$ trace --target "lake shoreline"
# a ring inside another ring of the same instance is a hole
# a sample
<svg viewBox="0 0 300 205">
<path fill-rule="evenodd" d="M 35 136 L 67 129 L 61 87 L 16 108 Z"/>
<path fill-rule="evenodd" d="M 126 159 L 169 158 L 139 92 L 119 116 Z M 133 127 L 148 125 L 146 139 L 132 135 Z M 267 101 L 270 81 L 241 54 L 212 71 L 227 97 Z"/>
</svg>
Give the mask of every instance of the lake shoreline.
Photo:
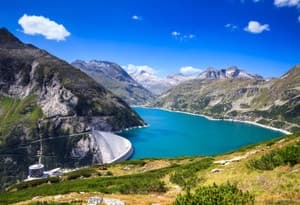
<svg viewBox="0 0 300 205">
<path fill-rule="evenodd" d="M 249 124 L 261 127 L 275 131 L 277 131 L 287 135 L 294 134 L 290 132 L 289 131 L 274 127 L 266 125 L 261 124 L 256 122 L 248 121 L 239 120 L 233 119 L 219 119 L 213 118 L 209 116 L 201 114 L 197 114 L 183 111 L 169 110 L 171 109 L 156 107 L 138 106 L 130 106 L 134 108 L 140 108 L 161 110 L 169 112 L 172 112 L 184 114 L 201 117 L 203 117 L 209 120 L 214 121 L 220 121 L 237 122 L 242 123 Z"/>
</svg>

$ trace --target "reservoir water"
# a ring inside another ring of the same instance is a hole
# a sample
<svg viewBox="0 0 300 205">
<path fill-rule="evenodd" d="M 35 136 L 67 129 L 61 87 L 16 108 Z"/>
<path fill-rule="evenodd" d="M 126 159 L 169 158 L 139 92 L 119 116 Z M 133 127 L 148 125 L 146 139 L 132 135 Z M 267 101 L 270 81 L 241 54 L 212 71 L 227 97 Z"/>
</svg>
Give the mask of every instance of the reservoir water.
<svg viewBox="0 0 300 205">
<path fill-rule="evenodd" d="M 207 119 L 204 117 L 191 115 L 182 113 L 172 112 L 156 109 L 136 107 L 135 110 L 150 126 L 145 128 L 131 130 L 120 133 L 123 136 L 130 140 L 134 148 L 133 159 L 144 158 L 154 158 L 169 157 L 186 156 L 209 155 L 219 154 L 234 150 L 240 147 L 285 135 L 283 133 L 257 126 L 244 123 L 224 121 L 215 121 Z"/>
</svg>

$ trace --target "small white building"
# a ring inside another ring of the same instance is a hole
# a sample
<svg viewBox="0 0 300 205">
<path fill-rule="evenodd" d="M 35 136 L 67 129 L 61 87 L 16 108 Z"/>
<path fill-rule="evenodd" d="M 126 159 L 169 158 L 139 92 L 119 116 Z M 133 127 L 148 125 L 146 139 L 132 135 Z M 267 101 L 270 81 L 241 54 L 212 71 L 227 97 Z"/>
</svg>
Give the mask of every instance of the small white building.
<svg viewBox="0 0 300 205">
<path fill-rule="evenodd" d="M 44 174 L 44 165 L 42 164 L 34 164 L 30 166 L 29 167 L 29 171 L 28 178 L 42 178 Z"/>
<path fill-rule="evenodd" d="M 27 181 L 37 179 L 45 178 L 55 176 L 61 176 L 63 174 L 63 170 L 62 172 L 61 168 L 56 168 L 48 171 L 44 171 L 44 165 L 39 163 L 40 164 L 34 164 L 28 167 L 29 173 L 27 179 L 24 181 Z"/>
</svg>

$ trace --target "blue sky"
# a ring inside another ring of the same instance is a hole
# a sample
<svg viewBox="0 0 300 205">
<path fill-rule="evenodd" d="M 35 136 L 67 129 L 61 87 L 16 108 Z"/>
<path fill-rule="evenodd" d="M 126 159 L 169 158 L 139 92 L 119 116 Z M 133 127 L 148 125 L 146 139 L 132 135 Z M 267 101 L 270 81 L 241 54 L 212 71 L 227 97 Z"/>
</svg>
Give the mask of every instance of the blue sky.
<svg viewBox="0 0 300 205">
<path fill-rule="evenodd" d="M 147 65 L 155 69 L 160 76 L 178 72 L 181 67 L 190 66 L 202 69 L 209 67 L 224 68 L 235 65 L 252 73 L 257 73 L 267 77 L 280 76 L 296 64 L 300 64 L 300 0 L 212 0 L 171 0 L 87 0 L 83 1 L 51 0 L 12 0 L 1 2 L 0 13 L 0 25 L 7 28 L 24 42 L 32 43 L 69 62 L 78 59 L 88 60 L 95 59 L 113 61 L 123 66 L 130 64 L 139 65 Z M 50 32 L 29 22 L 32 16 L 40 16 L 44 23 L 50 20 L 59 26 Z M 252 20 L 250 28 L 246 28 Z M 39 32 L 43 35 L 33 35 Z"/>
</svg>

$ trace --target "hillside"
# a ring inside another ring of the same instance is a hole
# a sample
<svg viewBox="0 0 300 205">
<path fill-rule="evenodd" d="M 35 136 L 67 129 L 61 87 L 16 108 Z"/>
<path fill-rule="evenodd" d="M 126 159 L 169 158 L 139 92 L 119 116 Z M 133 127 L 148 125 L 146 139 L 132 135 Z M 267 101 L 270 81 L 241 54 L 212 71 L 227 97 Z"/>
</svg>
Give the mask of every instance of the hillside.
<svg viewBox="0 0 300 205">
<path fill-rule="evenodd" d="M 102 197 L 121 200 L 129 205 L 168 204 L 191 204 L 194 194 L 198 194 L 197 201 L 204 199 L 207 205 L 210 200 L 236 200 L 233 202 L 224 204 L 233 204 L 257 204 L 284 204 L 295 205 L 300 203 L 300 158 L 300 135 L 296 134 L 245 147 L 231 153 L 210 157 L 185 157 L 170 159 L 156 159 L 134 160 L 110 165 L 90 167 L 67 173 L 61 177 L 20 183 L 10 187 L 6 192 L 0 193 L 0 204 L 7 204 L 16 203 L 20 205 L 41 203 L 48 204 L 85 204 L 90 197 Z M 190 193 L 189 198 L 184 197 L 186 192 Z"/>
<path fill-rule="evenodd" d="M 37 152 L 40 148 L 40 143 L 37 143 L 39 138 L 53 138 L 42 143 L 45 155 L 42 160 L 47 169 L 57 166 L 71 166 L 96 162 L 93 153 L 94 142 L 89 133 L 92 128 L 109 131 L 118 130 L 133 126 L 144 125 L 143 120 L 122 100 L 113 94 L 84 73 L 43 50 L 39 49 L 32 45 L 22 43 L 7 30 L 3 27 L 0 31 L 0 154 L 0 163 L 1 187 L 5 187 L 7 184 L 26 177 L 28 164 L 37 163 Z"/>
<path fill-rule="evenodd" d="M 87 62 L 79 60 L 77 60 L 71 63 L 74 67 L 78 68 L 87 74 L 91 77 L 97 82 L 101 84 L 106 88 L 118 96 L 131 105 L 142 105 L 154 99 L 154 95 L 152 93 L 137 82 L 131 77 L 130 77 L 128 73 L 117 64 L 105 61 L 97 61 L 95 60 Z"/>
<path fill-rule="evenodd" d="M 197 79 L 180 84 L 164 94 L 154 101 L 150 106 L 159 107 L 175 110 L 207 115 L 216 118 L 225 118 L 252 121 L 271 126 L 288 130 L 292 132 L 300 131 L 300 66 L 296 66 L 280 78 L 267 81 L 260 78 L 248 79 L 239 78 L 235 79 Z"/>
</svg>

